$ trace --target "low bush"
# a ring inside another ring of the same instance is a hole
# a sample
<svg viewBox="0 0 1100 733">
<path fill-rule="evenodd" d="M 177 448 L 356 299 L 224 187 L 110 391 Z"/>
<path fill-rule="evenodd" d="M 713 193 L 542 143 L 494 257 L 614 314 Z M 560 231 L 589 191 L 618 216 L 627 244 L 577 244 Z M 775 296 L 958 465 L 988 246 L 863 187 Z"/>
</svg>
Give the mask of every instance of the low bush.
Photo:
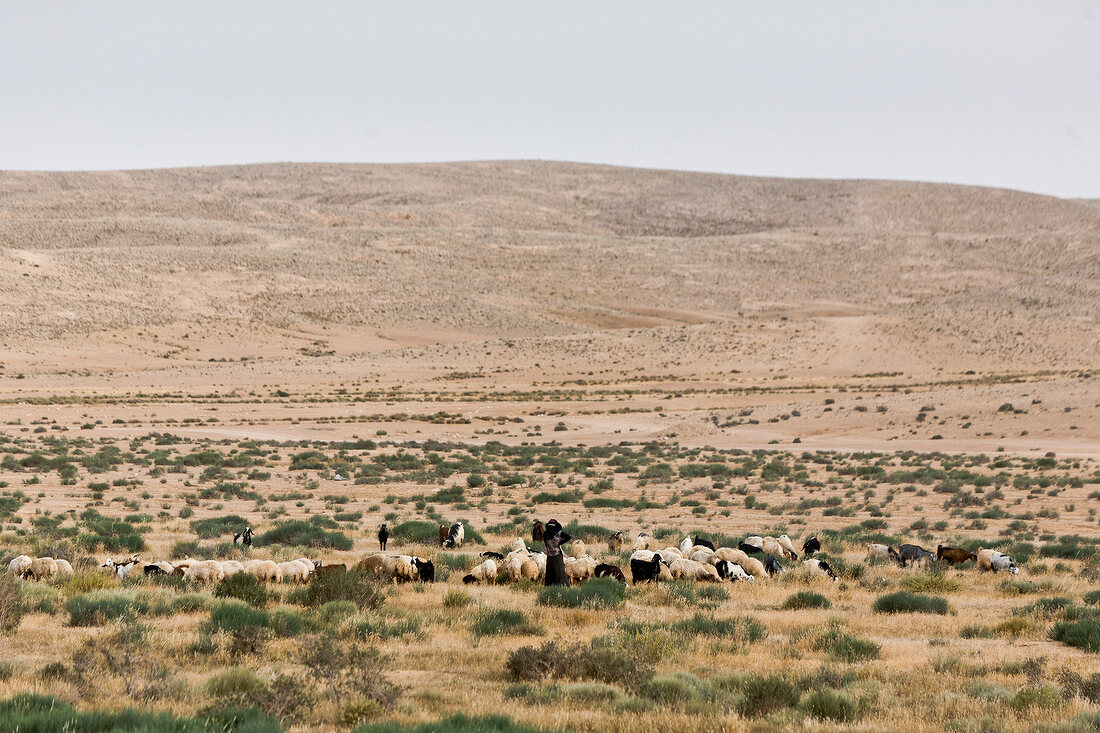
<svg viewBox="0 0 1100 733">
<path fill-rule="evenodd" d="M 419 619 L 414 616 L 407 616 L 392 622 L 378 616 L 366 616 L 352 626 L 356 634 L 363 638 L 374 637 L 384 641 L 397 638 L 408 639 L 419 639 L 425 636 Z"/>
<path fill-rule="evenodd" d="M 722 586 L 709 584 L 704 585 L 691 580 L 677 580 L 660 585 L 661 589 L 670 603 L 677 606 L 711 609 L 716 608 L 723 602 L 729 599 L 729 593 Z"/>
<path fill-rule="evenodd" d="M 385 595 L 379 582 L 367 572 L 353 568 L 344 573 L 330 573 L 313 576 L 302 594 L 303 605 L 318 607 L 332 601 L 352 601 L 361 610 L 379 610 L 385 602 Z"/>
<path fill-rule="evenodd" d="M 745 679 L 740 686 L 740 697 L 736 706 L 739 713 L 746 717 L 762 717 L 795 705 L 799 699 L 799 695 L 793 684 L 779 675 L 767 676 L 754 675 Z"/>
<path fill-rule="evenodd" d="M 824 596 L 818 593 L 811 591 L 800 591 L 788 597 L 780 607 L 782 610 L 798 610 L 810 608 L 816 608 L 827 609 L 831 607 L 831 602 Z"/>
<path fill-rule="evenodd" d="M 101 590 L 74 596 L 65 603 L 65 609 L 70 615 L 69 626 L 102 626 L 113 620 L 119 619 L 128 614 L 145 613 L 149 610 L 148 604 L 131 592 L 110 590 Z"/>
<path fill-rule="evenodd" d="M 815 718 L 843 722 L 855 721 L 860 715 L 859 705 L 842 693 L 828 689 L 820 689 L 809 693 L 802 699 L 800 706 L 806 713 Z"/>
<path fill-rule="evenodd" d="M 186 718 L 163 712 L 159 713 L 128 708 L 118 711 L 78 711 L 59 698 L 31 693 L 22 693 L 0 703 L 0 730 L 33 732 L 60 731 L 139 731 L 143 733 L 209 733 L 213 731 L 246 731 L 250 733 L 281 733 L 283 726 L 276 720 L 255 709 L 209 712 L 206 717 Z"/>
<path fill-rule="evenodd" d="M 949 609 L 946 599 L 928 595 L 911 593 L 904 591 L 899 591 L 894 593 L 878 597 L 873 606 L 873 612 L 890 614 L 897 613 L 921 613 L 945 615 Z"/>
<path fill-rule="evenodd" d="M 214 517 L 192 521 L 190 525 L 192 532 L 202 539 L 210 539 L 225 536 L 231 536 L 249 526 L 250 522 L 237 515 L 226 515 L 228 516 Z"/>
<path fill-rule="evenodd" d="M 1060 707 L 1064 702 L 1058 689 L 1051 686 L 1031 687 L 1020 689 L 1009 703 L 1016 710 L 1027 710 L 1033 708 L 1048 710 Z"/>
<path fill-rule="evenodd" d="M 60 593 L 56 588 L 44 584 L 32 583 L 25 586 L 22 590 L 22 597 L 25 610 L 29 613 L 42 613 L 53 614 L 58 610 Z"/>
<path fill-rule="evenodd" d="M 704 699 L 707 691 L 706 685 L 694 675 L 682 672 L 674 674 L 656 676 L 640 687 L 641 696 L 656 703 L 657 705 L 667 707 L 678 707 Z"/>
<path fill-rule="evenodd" d="M 1096 606 L 1100 604 L 1100 589 L 1097 589 L 1087 592 L 1083 596 L 1083 600 L 1086 605 Z"/>
<path fill-rule="evenodd" d="M 86 571 L 77 571 L 64 582 L 61 587 L 68 597 L 92 591 L 115 587 L 115 582 L 112 576 L 106 572 Z"/>
<path fill-rule="evenodd" d="M 1088 652 L 1096 653 L 1100 652 L 1100 617 L 1093 616 L 1074 621 L 1063 621 L 1056 623 L 1050 632 L 1050 638 L 1064 644 L 1082 649 Z"/>
<path fill-rule="evenodd" d="M 272 529 L 255 537 L 254 546 L 261 547 L 272 545 L 300 546 L 318 549 L 352 550 L 353 546 L 353 540 L 342 532 L 337 530 L 326 530 L 310 522 L 295 520 L 290 520 L 278 524 Z"/>
<path fill-rule="evenodd" d="M 19 585 L 11 575 L 6 573 L 0 576 L 0 633 L 9 633 L 18 628 L 25 611 L 23 599 Z"/>
<path fill-rule="evenodd" d="M 470 629 L 476 637 L 503 635 L 540 635 L 544 633 L 544 629 L 530 621 L 522 611 L 507 609 L 487 609 L 478 614 Z"/>
<path fill-rule="evenodd" d="M 768 632 L 760 621 L 752 617 L 739 617 L 722 619 L 697 613 L 693 617 L 680 621 L 671 627 L 674 631 L 689 637 L 702 636 L 717 637 L 734 642 L 738 645 L 744 646 L 766 638 Z"/>
<path fill-rule="evenodd" d="M 1048 593 L 1054 590 L 1053 582 L 1050 580 L 1044 580 L 1038 582 L 1013 578 L 1006 578 L 999 585 L 999 589 L 1001 593 L 1007 596 L 1015 596 Z"/>
<path fill-rule="evenodd" d="M 244 572 L 240 572 L 222 579 L 214 589 L 213 596 L 221 598 L 233 598 L 242 600 L 252 606 L 259 608 L 266 606 L 270 599 L 270 594 L 264 582 L 257 577 Z"/>
<path fill-rule="evenodd" d="M 902 578 L 901 585 L 905 590 L 916 593 L 946 593 L 959 591 L 963 586 L 960 580 L 949 576 L 942 572 L 921 572 Z"/>
<path fill-rule="evenodd" d="M 839 629 L 832 629 L 817 639 L 814 644 L 815 649 L 822 651 L 832 660 L 846 662 L 856 662 L 876 659 L 881 656 L 881 647 L 876 643 L 849 635 Z"/>
<path fill-rule="evenodd" d="M 472 603 L 472 598 L 469 593 L 464 590 L 450 587 L 443 597 L 442 603 L 445 608 L 462 608 Z"/>
<path fill-rule="evenodd" d="M 580 607 L 594 609 L 611 608 L 623 605 L 625 598 L 625 587 L 613 578 L 595 578 L 582 584 L 568 587 L 564 586 L 546 586 L 539 591 L 537 601 L 538 605 L 575 608 Z"/>
<path fill-rule="evenodd" d="M 419 723 L 399 723 L 395 722 L 365 723 L 355 728 L 351 733 L 554 733 L 551 729 L 539 728 L 518 723 L 503 715 L 470 716 L 460 713 L 438 721 Z"/>
<path fill-rule="evenodd" d="M 210 632 L 223 631 L 233 633 L 249 627 L 267 628 L 269 621 L 269 615 L 263 611 L 255 608 L 243 601 L 236 599 L 230 599 L 221 602 L 215 606 L 208 621 L 205 625 L 205 629 Z"/>
</svg>

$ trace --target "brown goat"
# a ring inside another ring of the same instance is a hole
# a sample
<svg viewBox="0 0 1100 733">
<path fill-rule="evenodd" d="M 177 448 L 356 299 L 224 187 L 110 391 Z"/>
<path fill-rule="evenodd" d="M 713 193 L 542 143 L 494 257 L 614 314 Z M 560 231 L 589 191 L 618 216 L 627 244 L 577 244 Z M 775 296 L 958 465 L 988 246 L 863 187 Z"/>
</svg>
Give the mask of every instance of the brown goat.
<svg viewBox="0 0 1100 733">
<path fill-rule="evenodd" d="M 969 561 L 977 561 L 977 555 L 973 553 L 960 548 L 947 547 L 940 545 L 937 549 L 937 558 L 945 561 L 952 565 Z"/>
</svg>

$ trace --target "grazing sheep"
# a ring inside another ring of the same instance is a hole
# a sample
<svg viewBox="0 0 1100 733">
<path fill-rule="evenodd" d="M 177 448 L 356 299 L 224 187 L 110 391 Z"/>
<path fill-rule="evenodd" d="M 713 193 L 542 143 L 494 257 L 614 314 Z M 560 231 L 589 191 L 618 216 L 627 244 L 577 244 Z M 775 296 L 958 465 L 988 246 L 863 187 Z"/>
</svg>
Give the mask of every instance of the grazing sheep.
<svg viewBox="0 0 1100 733">
<path fill-rule="evenodd" d="M 492 551 L 486 551 L 481 553 L 481 558 L 488 558 L 496 560 L 503 560 L 506 556 L 498 552 Z"/>
<path fill-rule="evenodd" d="M 703 538 L 696 536 L 694 540 L 694 547 L 704 547 L 708 549 L 713 551 L 716 549 L 713 543 Z"/>
<path fill-rule="evenodd" d="M 511 553 L 498 565 L 499 571 L 505 573 L 510 581 L 517 582 L 523 577 L 522 568 L 524 563 L 531 561 L 529 557 L 521 553 Z"/>
<path fill-rule="evenodd" d="M 763 562 L 756 557 L 750 556 L 746 556 L 739 564 L 751 575 L 757 578 L 766 578 L 769 576 Z"/>
<path fill-rule="evenodd" d="M 665 562 L 670 562 L 674 559 L 682 559 L 685 557 L 678 547 L 673 547 L 669 546 L 658 551 L 663 557 Z"/>
<path fill-rule="evenodd" d="M 748 555 L 758 555 L 763 556 L 764 554 L 763 550 L 759 546 L 745 542 L 740 542 L 737 549 Z"/>
<path fill-rule="evenodd" d="M 281 582 L 282 575 L 278 565 L 274 561 L 268 560 L 252 560 L 245 564 L 244 568 L 244 572 L 254 576 L 266 582 Z"/>
<path fill-rule="evenodd" d="M 738 549 L 726 547 L 716 549 L 712 556 L 712 563 L 718 561 L 727 561 L 743 565 L 743 561 L 749 556 L 746 553 Z"/>
<path fill-rule="evenodd" d="M 750 545 L 762 550 L 764 546 L 764 538 L 760 536 L 748 536 L 742 544 Z"/>
<path fill-rule="evenodd" d="M 282 583 L 301 583 L 308 581 L 308 574 L 304 567 L 299 563 L 295 561 L 277 563 L 281 576 Z"/>
<path fill-rule="evenodd" d="M 55 576 L 58 572 L 57 562 L 52 557 L 42 557 L 33 559 L 29 569 L 26 574 L 36 580 Z"/>
<path fill-rule="evenodd" d="M 792 542 L 786 534 L 778 536 L 777 541 L 782 547 L 787 558 L 791 560 L 797 561 L 799 557 L 798 553 L 795 550 Z"/>
<path fill-rule="evenodd" d="M 755 580 L 754 576 L 748 574 L 740 564 L 730 562 L 723 560 L 719 560 L 714 566 L 720 578 L 735 581 L 747 581 L 751 582 Z"/>
<path fill-rule="evenodd" d="M 821 546 L 820 542 L 816 536 L 812 536 L 806 540 L 803 545 L 803 555 L 812 555 L 821 550 Z"/>
<path fill-rule="evenodd" d="M 356 565 L 356 569 L 376 575 L 380 575 L 383 573 L 386 556 L 381 554 L 375 554 L 361 559 Z"/>
<path fill-rule="evenodd" d="M 589 556 L 583 556 L 579 558 L 570 557 L 565 559 L 565 569 L 570 581 L 582 581 L 594 577 L 595 569 L 597 564 L 594 559 Z"/>
<path fill-rule="evenodd" d="M 772 537 L 765 537 L 763 542 L 762 549 L 766 555 L 779 556 L 785 557 L 786 553 L 785 549 L 779 541 Z"/>
<path fill-rule="evenodd" d="M 711 565 L 685 559 L 678 559 L 669 564 L 669 571 L 674 579 L 691 579 L 699 581 L 715 582 L 719 582 L 721 579 L 716 568 Z"/>
<path fill-rule="evenodd" d="M 659 585 L 660 574 L 660 570 L 663 566 L 660 554 L 653 554 L 649 559 L 644 559 L 632 556 L 630 563 L 633 584 L 637 585 L 643 582 L 651 582 Z"/>
<path fill-rule="evenodd" d="M 690 555 L 692 547 L 694 546 L 694 543 L 690 537 L 685 537 L 679 544 L 679 550 L 681 554 L 685 556 Z"/>
<path fill-rule="evenodd" d="M 908 543 L 900 545 L 898 553 L 901 565 L 904 567 L 911 561 L 917 564 L 922 564 L 929 559 L 935 558 L 935 554 L 922 547 Z"/>
<path fill-rule="evenodd" d="M 594 573 L 594 577 L 612 577 L 626 584 L 626 579 L 624 574 L 618 566 L 606 563 L 600 563 L 595 566 Z"/>
<path fill-rule="evenodd" d="M 535 561 L 538 568 L 540 579 L 544 579 L 546 574 L 547 557 L 545 553 L 541 552 L 532 554 L 531 559 Z"/>
<path fill-rule="evenodd" d="M 9 566 L 9 571 L 17 577 L 22 578 L 28 573 L 32 565 L 33 559 L 26 555 L 19 555 L 10 561 Z"/>
<path fill-rule="evenodd" d="M 706 563 L 710 563 L 711 558 L 714 556 L 714 551 L 703 549 L 692 552 L 690 559 L 697 562 Z"/>
<path fill-rule="evenodd" d="M 395 583 L 400 583 L 416 581 L 418 578 L 418 570 L 415 563 L 405 557 L 399 557 L 397 558 L 390 558 L 391 562 L 387 563 L 390 570 L 390 576 Z"/>
<path fill-rule="evenodd" d="M 170 562 L 164 561 L 159 561 L 152 564 L 158 567 L 164 574 L 169 575 L 174 575 L 175 568 Z"/>
<path fill-rule="evenodd" d="M 511 552 L 527 552 L 527 548 L 525 543 L 522 538 L 517 537 L 512 541 L 511 546 Z"/>
<path fill-rule="evenodd" d="M 107 558 L 101 567 L 106 567 L 111 569 L 114 575 L 122 581 L 136 565 L 138 561 L 132 560 L 125 563 L 117 563 L 110 558 Z"/>
<path fill-rule="evenodd" d="M 771 576 L 778 575 L 787 571 L 776 556 L 769 555 L 764 562 L 764 568 L 768 575 Z"/>
<path fill-rule="evenodd" d="M 461 547 L 464 537 L 464 527 L 461 522 L 457 522 L 451 525 L 443 544 L 446 548 L 456 548 Z"/>
<path fill-rule="evenodd" d="M 969 561 L 977 561 L 977 555 L 962 548 L 956 548 L 939 545 L 937 548 L 937 558 L 943 560 L 952 565 Z"/>
<path fill-rule="evenodd" d="M 634 541 L 632 548 L 633 551 L 642 550 L 647 550 L 651 537 L 646 533 L 642 532 L 637 535 Z"/>
<path fill-rule="evenodd" d="M 1007 570 L 1014 575 L 1020 572 L 1012 557 L 1002 554 L 995 557 L 991 560 L 991 571 L 998 572 L 1002 570 Z"/>
<path fill-rule="evenodd" d="M 224 577 L 230 577 L 238 573 L 242 572 L 244 568 L 243 563 L 235 560 L 228 560 L 220 562 Z"/>
<path fill-rule="evenodd" d="M 839 578 L 826 561 L 818 559 L 810 559 L 802 562 L 803 566 L 809 569 L 811 575 L 823 575 L 831 578 L 833 582 L 837 582 Z"/>
<path fill-rule="evenodd" d="M 527 559 L 522 561 L 520 568 L 520 578 L 532 581 L 539 581 L 543 576 L 538 563 L 533 559 Z"/>
<path fill-rule="evenodd" d="M 191 565 L 184 571 L 184 576 L 185 580 L 216 583 L 220 581 L 225 577 L 224 572 L 219 562 L 213 560 L 197 562 Z"/>
<path fill-rule="evenodd" d="M 488 559 L 472 569 L 462 580 L 466 584 L 481 582 L 491 584 L 495 582 L 497 576 L 498 568 L 497 564 L 493 559 Z"/>
<path fill-rule="evenodd" d="M 889 558 L 894 560 L 900 562 L 900 557 L 898 553 L 894 548 L 884 544 L 874 543 L 868 544 L 868 559 L 877 558 Z"/>
<path fill-rule="evenodd" d="M 544 538 L 544 527 L 542 522 L 538 520 L 535 520 L 532 527 L 532 543 L 542 542 Z"/>
<path fill-rule="evenodd" d="M 579 559 L 583 557 L 587 554 L 585 545 L 582 540 L 577 539 L 572 541 L 570 545 L 570 556 L 575 559 Z"/>
</svg>

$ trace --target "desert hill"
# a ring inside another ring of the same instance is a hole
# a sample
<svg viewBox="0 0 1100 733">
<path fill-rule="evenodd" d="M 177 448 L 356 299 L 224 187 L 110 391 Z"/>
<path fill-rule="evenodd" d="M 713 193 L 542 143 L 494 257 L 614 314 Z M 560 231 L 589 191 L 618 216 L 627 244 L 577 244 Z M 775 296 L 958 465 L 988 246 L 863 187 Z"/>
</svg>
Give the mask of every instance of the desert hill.
<svg viewBox="0 0 1100 733">
<path fill-rule="evenodd" d="M 878 181 L 788 180 L 539 162 L 506 161 L 419 165 L 285 164 L 103 173 L 0 173 L 0 341 L 5 369 L 0 388 L 8 395 L 85 391 L 97 379 L 113 390 L 183 384 L 323 383 L 329 387 L 366 374 L 378 384 L 429 384 L 441 374 L 489 374 L 512 389 L 598 377 L 609 382 L 642 376 L 738 385 L 779 378 L 810 385 L 883 373 L 914 380 L 1048 373 L 1088 395 L 1080 373 L 1100 368 L 1100 209 L 1092 202 L 962 186 Z"/>
</svg>

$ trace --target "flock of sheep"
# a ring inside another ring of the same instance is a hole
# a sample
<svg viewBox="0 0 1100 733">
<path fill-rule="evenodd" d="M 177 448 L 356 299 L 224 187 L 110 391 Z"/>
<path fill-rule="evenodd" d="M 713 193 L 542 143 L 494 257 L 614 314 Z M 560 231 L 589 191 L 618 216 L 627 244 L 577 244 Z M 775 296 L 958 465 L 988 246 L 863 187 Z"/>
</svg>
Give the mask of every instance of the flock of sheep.
<svg viewBox="0 0 1100 733">
<path fill-rule="evenodd" d="M 800 556 L 787 534 L 776 537 L 749 536 L 736 547 L 716 547 L 702 537 L 685 537 L 679 545 L 653 549 L 655 539 L 643 532 L 636 536 L 629 559 L 631 580 L 634 584 L 683 579 L 707 582 L 750 581 L 787 572 L 781 561 L 798 561 Z M 185 560 L 144 563 L 137 553 L 122 562 L 108 558 L 103 565 L 121 579 L 140 566 L 143 575 L 176 575 L 192 581 L 215 583 L 238 573 L 250 574 L 265 582 L 306 583 L 315 575 L 346 572 L 346 564 L 326 565 L 304 557 L 285 562 L 257 559 L 244 562 L 233 560 Z M 516 537 L 507 554 L 490 551 L 481 553 L 483 560 L 462 577 L 463 583 L 536 582 L 545 580 L 547 554 L 529 549 L 523 538 Z M 939 546 L 935 553 L 913 544 L 902 544 L 898 550 L 883 544 L 869 544 L 867 557 L 896 560 L 902 566 L 935 558 L 953 564 L 974 560 L 980 571 L 1019 573 L 1013 558 L 990 548 L 975 553 L 959 548 Z M 435 568 L 432 560 L 410 555 L 388 555 L 380 553 L 364 557 L 354 567 L 393 582 L 435 582 Z M 627 583 L 625 572 L 617 565 L 596 561 L 582 540 L 572 540 L 564 560 L 566 575 L 572 584 L 596 577 L 612 577 Z M 39 580 L 73 573 L 73 568 L 67 560 L 21 555 L 9 562 L 9 570 L 18 577 Z M 802 565 L 813 575 L 839 579 L 826 560 L 810 557 L 822 548 L 815 536 L 802 543 Z M 465 533 L 461 522 L 440 529 L 440 545 L 449 548 L 461 547 Z M 625 543 L 622 531 L 612 533 L 607 543 L 610 552 L 619 552 Z M 541 523 L 536 522 L 531 539 L 536 542 L 541 539 Z M 388 534 L 384 524 L 379 533 L 380 546 L 384 549 Z"/>
</svg>

